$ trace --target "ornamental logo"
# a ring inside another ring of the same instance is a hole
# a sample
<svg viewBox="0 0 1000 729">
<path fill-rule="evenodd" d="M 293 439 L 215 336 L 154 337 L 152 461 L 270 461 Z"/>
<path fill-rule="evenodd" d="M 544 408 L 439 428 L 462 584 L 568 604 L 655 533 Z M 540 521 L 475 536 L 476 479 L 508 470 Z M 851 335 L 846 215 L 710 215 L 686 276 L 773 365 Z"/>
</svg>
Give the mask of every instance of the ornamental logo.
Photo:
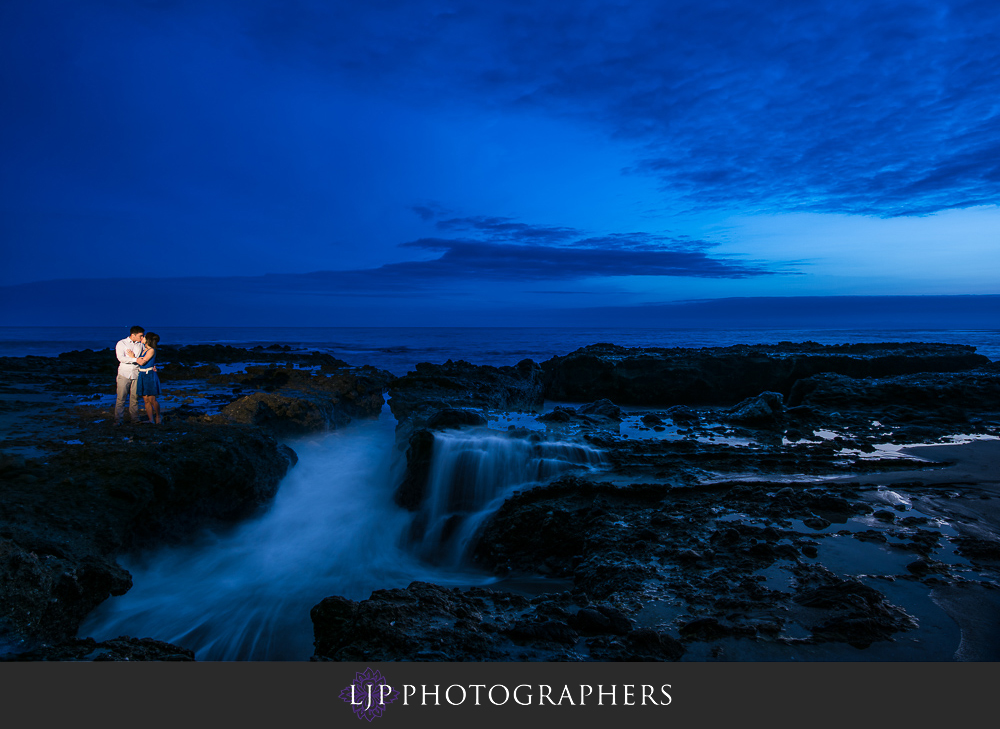
<svg viewBox="0 0 1000 729">
<path fill-rule="evenodd" d="M 354 681 L 340 692 L 340 698 L 351 705 L 352 710 L 359 719 L 364 719 L 370 722 L 375 718 L 381 717 L 389 704 L 397 700 L 399 696 L 399 691 L 392 688 L 381 673 L 368 667 L 364 672 L 356 672 Z"/>
</svg>

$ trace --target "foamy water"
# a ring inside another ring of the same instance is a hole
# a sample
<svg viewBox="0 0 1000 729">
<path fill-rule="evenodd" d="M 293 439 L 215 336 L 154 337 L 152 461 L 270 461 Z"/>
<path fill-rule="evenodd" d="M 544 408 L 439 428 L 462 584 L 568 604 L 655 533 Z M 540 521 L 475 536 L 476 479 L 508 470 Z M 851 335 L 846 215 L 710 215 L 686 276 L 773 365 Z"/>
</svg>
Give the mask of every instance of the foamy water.
<svg viewBox="0 0 1000 729">
<path fill-rule="evenodd" d="M 565 441 L 515 437 L 485 429 L 435 433 L 432 462 L 423 507 L 416 517 L 423 532 L 413 545 L 418 552 L 440 564 L 457 566 L 473 544 L 473 540 L 480 527 L 517 488 L 549 480 L 565 472 L 576 469 L 590 470 L 601 466 L 604 460 L 600 451 L 586 444 Z"/>
<path fill-rule="evenodd" d="M 378 420 L 358 423 L 325 435 L 291 443 L 300 460 L 282 483 L 272 506 L 264 515 L 221 534 L 205 534 L 189 546 L 162 549 L 122 563 L 133 576 L 134 586 L 127 594 L 104 602 L 86 621 L 78 634 L 104 640 L 123 635 L 156 638 L 196 650 L 197 660 L 306 660 L 313 653 L 310 609 L 329 594 L 364 600 L 374 589 L 404 587 L 416 579 L 448 586 L 490 583 L 493 577 L 460 568 L 439 569 L 421 562 L 403 547 L 403 537 L 413 516 L 394 505 L 392 495 L 401 474 L 392 472 L 399 464 L 390 464 L 395 421 L 386 407 Z"/>
</svg>

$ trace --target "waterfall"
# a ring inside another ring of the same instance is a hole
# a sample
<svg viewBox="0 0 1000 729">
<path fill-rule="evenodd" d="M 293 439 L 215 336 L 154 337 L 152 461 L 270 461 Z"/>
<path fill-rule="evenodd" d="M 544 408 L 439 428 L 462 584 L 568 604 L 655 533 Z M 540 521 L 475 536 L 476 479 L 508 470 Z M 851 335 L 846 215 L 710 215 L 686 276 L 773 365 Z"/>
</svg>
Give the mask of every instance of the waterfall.
<svg viewBox="0 0 1000 729">
<path fill-rule="evenodd" d="M 283 482 L 268 512 L 232 527 L 209 531 L 185 544 L 122 560 L 135 579 L 133 588 L 124 595 L 107 600 L 88 617 L 78 634 L 104 641 L 121 635 L 149 636 L 194 649 L 198 660 L 307 660 L 312 652 L 311 608 L 326 596 L 339 595 L 363 601 L 374 589 L 404 587 L 415 579 L 453 587 L 492 583 L 496 578 L 459 564 L 460 552 L 478 527 L 515 487 L 542 481 L 571 468 L 599 464 L 601 455 L 589 446 L 512 437 L 496 432 L 449 432 L 436 434 L 430 501 L 417 518 L 433 526 L 418 544 L 407 543 L 415 516 L 394 505 L 393 492 L 401 477 L 385 454 L 392 452 L 396 422 L 386 406 L 378 420 L 355 423 L 342 429 L 292 442 L 300 460 Z M 427 560 L 428 555 L 445 555 L 444 560 Z"/>
<path fill-rule="evenodd" d="M 89 616 L 78 634 L 104 640 L 122 635 L 149 636 L 194 649 L 198 660 L 307 660 L 313 651 L 310 609 L 327 595 L 340 595 L 357 600 L 367 599 L 374 589 L 404 587 L 414 580 L 457 586 L 480 585 L 493 579 L 477 571 L 437 568 L 415 558 L 403 545 L 413 515 L 394 505 L 392 494 L 399 477 L 386 455 L 392 451 L 395 421 L 386 406 L 379 420 L 354 423 L 345 428 L 291 442 L 300 460 L 283 482 L 267 513 L 231 527 L 211 530 L 185 544 L 163 548 L 122 560 L 135 580 L 131 591 L 107 600 Z"/>
<path fill-rule="evenodd" d="M 430 472 L 423 505 L 414 522 L 411 537 L 417 553 L 423 558 L 438 564 L 457 566 L 474 543 L 474 537 L 482 524 L 517 489 L 541 483 L 574 469 L 590 470 L 602 466 L 603 458 L 600 451 L 585 444 L 511 435 L 484 429 L 468 431 L 445 431 L 435 433 Z"/>
</svg>

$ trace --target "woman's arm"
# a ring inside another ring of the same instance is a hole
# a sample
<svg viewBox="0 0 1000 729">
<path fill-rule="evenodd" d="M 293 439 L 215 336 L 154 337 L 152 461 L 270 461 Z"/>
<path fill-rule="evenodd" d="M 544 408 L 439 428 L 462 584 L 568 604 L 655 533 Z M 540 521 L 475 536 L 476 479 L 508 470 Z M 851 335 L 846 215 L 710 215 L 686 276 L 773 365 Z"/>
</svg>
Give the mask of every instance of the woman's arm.
<svg viewBox="0 0 1000 729">
<path fill-rule="evenodd" d="M 155 350 L 151 348 L 147 348 L 144 354 L 136 359 L 136 364 L 143 365 L 155 356 Z"/>
<path fill-rule="evenodd" d="M 127 345 L 124 344 L 124 339 L 116 344 L 116 355 L 119 362 L 130 364 L 134 362 L 134 357 L 133 350 L 127 348 Z"/>
</svg>

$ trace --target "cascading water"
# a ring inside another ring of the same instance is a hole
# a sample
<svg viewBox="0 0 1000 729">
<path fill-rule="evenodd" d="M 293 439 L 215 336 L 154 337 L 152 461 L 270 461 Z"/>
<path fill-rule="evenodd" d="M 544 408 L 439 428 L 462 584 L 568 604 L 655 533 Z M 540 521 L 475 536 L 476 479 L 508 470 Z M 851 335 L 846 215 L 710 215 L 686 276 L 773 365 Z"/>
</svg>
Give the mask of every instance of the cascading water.
<svg viewBox="0 0 1000 729">
<path fill-rule="evenodd" d="M 79 634 L 105 640 L 122 635 L 149 636 L 194 649 L 198 660 L 306 660 L 313 653 L 310 609 L 327 595 L 338 595 L 365 600 L 374 589 L 404 587 L 415 579 L 447 585 L 484 584 L 492 579 L 479 573 L 436 569 L 418 560 L 401 545 L 412 516 L 394 505 L 393 492 L 400 479 L 384 457 L 393 450 L 395 420 L 385 407 L 380 418 L 292 444 L 300 460 L 283 481 L 268 513 L 222 533 L 207 534 L 190 545 L 158 550 L 123 563 L 133 576 L 133 588 L 123 596 L 107 600 L 86 621 Z"/>
<path fill-rule="evenodd" d="M 473 431 L 447 431 L 435 433 L 430 474 L 423 506 L 416 519 L 414 533 L 418 554 L 435 563 L 456 566 L 460 564 L 480 526 L 519 487 L 542 482 L 572 469 L 599 467 L 604 462 L 600 451 L 584 444 L 510 435 L 481 428 Z"/>
<path fill-rule="evenodd" d="M 384 456 L 393 450 L 395 421 L 386 406 L 378 420 L 358 423 L 322 436 L 291 443 L 300 459 L 282 483 L 270 510 L 262 516 L 220 533 L 206 533 L 189 545 L 158 550 L 123 562 L 133 576 L 133 589 L 104 603 L 84 622 L 79 635 L 105 640 L 124 635 L 153 637 L 193 649 L 198 660 L 306 660 L 313 653 L 310 609 L 327 595 L 366 599 L 374 589 L 404 587 L 415 579 L 453 587 L 492 583 L 495 577 L 460 567 L 460 552 L 480 524 L 516 486 L 542 480 L 573 467 L 598 464 L 601 455 L 593 449 L 573 444 L 512 438 L 501 434 L 451 432 L 437 434 L 428 505 L 417 517 L 431 526 L 414 552 L 406 537 L 413 530 L 414 516 L 394 505 L 393 493 L 401 478 Z M 444 558 L 435 564 L 426 558 L 432 553 Z"/>
</svg>

